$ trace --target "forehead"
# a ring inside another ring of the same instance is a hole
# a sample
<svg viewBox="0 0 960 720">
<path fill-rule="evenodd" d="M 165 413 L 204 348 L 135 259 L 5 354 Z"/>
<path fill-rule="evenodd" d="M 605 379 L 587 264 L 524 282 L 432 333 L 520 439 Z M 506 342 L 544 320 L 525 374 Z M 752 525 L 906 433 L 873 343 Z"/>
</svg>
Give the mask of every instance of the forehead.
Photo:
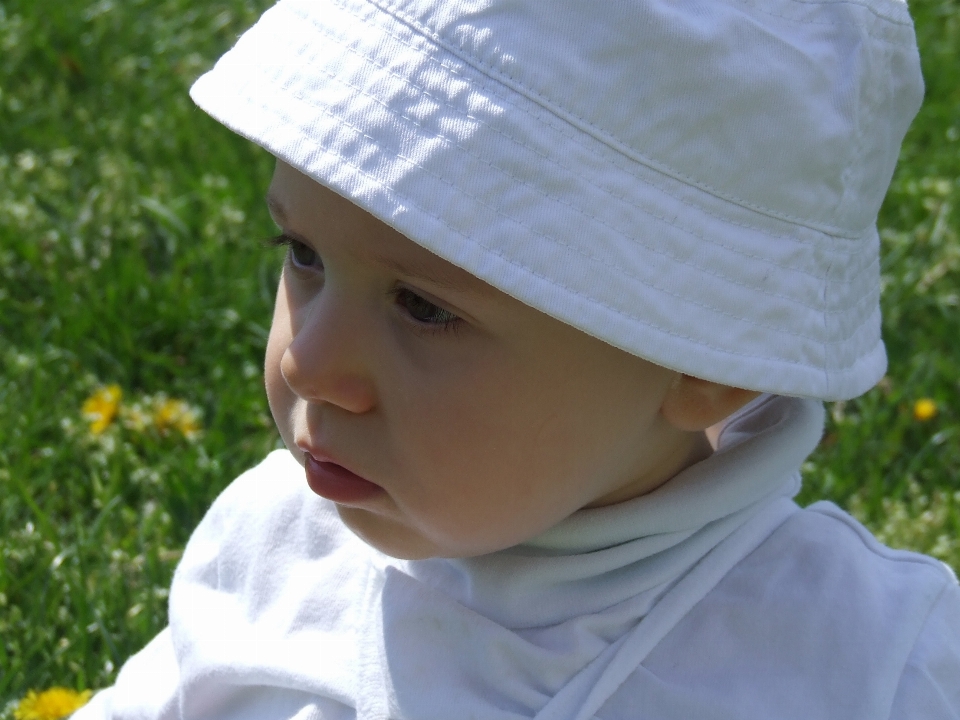
<svg viewBox="0 0 960 720">
<path fill-rule="evenodd" d="M 311 244 L 317 242 L 340 244 L 362 260 L 409 277 L 427 280 L 436 285 L 460 292 L 506 297 L 503 293 L 466 271 L 430 252 L 349 200 L 279 160 L 265 202 L 275 222 L 291 237 Z"/>
</svg>

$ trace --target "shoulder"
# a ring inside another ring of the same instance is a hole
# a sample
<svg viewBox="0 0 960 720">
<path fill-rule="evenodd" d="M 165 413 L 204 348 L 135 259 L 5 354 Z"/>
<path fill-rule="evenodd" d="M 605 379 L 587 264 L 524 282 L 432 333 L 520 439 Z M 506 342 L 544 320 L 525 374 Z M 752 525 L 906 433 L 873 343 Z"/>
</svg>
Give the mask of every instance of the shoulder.
<svg viewBox="0 0 960 720">
<path fill-rule="evenodd" d="M 865 622 L 871 619 L 880 620 L 895 612 L 902 619 L 908 608 L 918 614 L 928 610 L 945 588 L 956 585 L 956 578 L 947 566 L 934 558 L 911 551 L 892 549 L 882 544 L 857 520 L 831 502 L 818 502 L 794 514 L 743 564 L 742 572 L 749 573 L 769 563 L 780 563 L 793 593 L 803 598 L 843 596 L 848 599 L 845 605 L 855 605 Z"/>
<path fill-rule="evenodd" d="M 952 584 L 945 589 L 931 610 L 906 663 L 897 690 L 890 716 L 891 720 L 904 720 L 921 717 L 927 720 L 960 720 L 960 586 Z"/>
<path fill-rule="evenodd" d="M 953 570 L 939 560 L 914 552 L 891 549 L 881 544 L 857 521 L 831 503 L 814 504 L 798 520 L 799 537 L 804 538 L 801 546 L 820 545 L 832 541 L 835 549 L 828 549 L 825 566 L 835 575 L 842 574 L 843 580 L 834 584 L 853 595 L 855 601 L 838 620 L 859 633 L 859 641 L 877 653 L 890 652 L 891 670 L 889 690 L 894 692 L 889 718 L 915 718 L 960 720 L 960 588 Z"/>
<path fill-rule="evenodd" d="M 680 674 L 705 692 L 714 687 L 713 701 L 744 695 L 751 704 L 774 712 L 785 697 L 797 698 L 798 717 L 888 718 L 898 689 L 911 664 L 926 665 L 931 657 L 950 658 L 954 669 L 960 657 L 960 590 L 951 571 L 937 560 L 915 553 L 890 549 L 879 543 L 860 523 L 830 503 L 820 503 L 794 513 L 755 550 L 743 559 L 672 631 L 658 649 L 657 673 Z M 953 639 L 934 627 L 937 623 L 953 625 Z"/>
<path fill-rule="evenodd" d="M 722 591 L 763 603 L 764 611 L 770 614 L 772 622 L 788 622 L 792 634 L 799 639 L 809 631 L 810 653 L 830 645 L 825 635 L 832 632 L 845 653 L 857 653 L 873 647 L 890 661 L 890 673 L 903 664 L 935 603 L 944 592 L 956 586 L 956 579 L 945 564 L 925 555 L 886 547 L 855 519 L 831 503 L 820 502 L 794 514 L 724 579 Z"/>
</svg>

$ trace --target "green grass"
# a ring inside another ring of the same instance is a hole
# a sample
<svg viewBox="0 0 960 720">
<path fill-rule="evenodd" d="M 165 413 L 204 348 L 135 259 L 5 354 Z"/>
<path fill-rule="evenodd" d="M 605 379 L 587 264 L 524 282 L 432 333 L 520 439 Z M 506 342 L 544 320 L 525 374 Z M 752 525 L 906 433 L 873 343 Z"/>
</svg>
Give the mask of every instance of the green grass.
<svg viewBox="0 0 960 720">
<path fill-rule="evenodd" d="M 190 84 L 270 2 L 165 0 L 85 1 L 0 0 L 0 553 L 0 706 L 28 690 L 57 684 L 96 688 L 111 684 L 122 661 L 166 624 L 166 589 L 181 548 L 212 499 L 228 482 L 278 443 L 262 390 L 261 363 L 279 265 L 279 253 L 256 242 L 273 231 L 262 201 L 273 159 L 204 116 L 185 95 Z M 890 543 L 933 553 L 960 569 L 960 209 L 960 2 L 956 0 L 914 2 L 928 91 L 927 101 L 909 136 L 882 217 L 885 329 L 891 361 L 886 381 L 858 400 L 832 405 L 825 442 L 807 464 L 803 504 L 825 497 L 851 509 Z M 90 436 L 80 406 L 99 386 L 120 384 L 127 404 L 161 392 L 200 408 L 204 434 L 191 441 L 177 432 L 137 431 L 115 422 L 102 436 Z M 924 423 L 913 419 L 913 403 L 922 396 L 935 399 L 940 413 Z"/>
</svg>

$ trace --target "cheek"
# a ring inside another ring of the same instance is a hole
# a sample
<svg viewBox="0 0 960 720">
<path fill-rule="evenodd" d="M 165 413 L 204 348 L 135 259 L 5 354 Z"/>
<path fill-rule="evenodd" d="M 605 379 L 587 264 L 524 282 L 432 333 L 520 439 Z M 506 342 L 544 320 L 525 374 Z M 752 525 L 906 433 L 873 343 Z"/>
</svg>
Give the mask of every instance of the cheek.
<svg viewBox="0 0 960 720">
<path fill-rule="evenodd" d="M 383 385 L 388 387 L 408 389 L 403 393 L 392 393 L 394 414 L 386 407 L 387 414 L 393 415 L 398 451 L 425 477 L 448 478 L 441 490 L 460 484 L 459 478 L 483 476 L 499 454 L 508 450 L 509 429 L 504 428 L 504 396 L 509 393 L 509 373 L 490 371 L 496 364 L 492 359 L 478 354 L 471 357 L 469 352 L 432 367 L 408 364 L 402 375 Z M 499 382 L 491 382 L 491 376 L 498 377 Z"/>
<path fill-rule="evenodd" d="M 481 488 L 501 477 L 518 495 L 539 476 L 555 472 L 555 458 L 569 448 L 579 437 L 580 413 L 566 392 L 550 392 L 536 380 L 535 373 L 528 373 L 501 358 L 491 356 L 458 365 L 461 371 L 457 376 L 419 383 L 420 391 L 410 397 L 406 409 L 411 421 L 403 426 L 404 435 L 409 433 L 408 441 L 418 448 L 417 454 L 440 474 L 448 476 L 452 484 L 460 484 L 456 478 L 472 478 Z"/>
<path fill-rule="evenodd" d="M 580 498 L 561 477 L 563 456 L 559 448 L 576 433 L 556 417 L 555 408 L 538 406 L 536 390 L 507 364 L 497 363 L 495 368 L 479 362 L 450 383 L 428 383 L 403 408 L 409 422 L 397 423 L 397 446 L 404 461 L 405 488 L 395 500 L 434 542 L 464 554 L 487 552 L 520 542 L 575 510 Z"/>
<path fill-rule="evenodd" d="M 281 361 L 291 339 L 289 317 L 285 301 L 279 292 L 269 335 L 265 354 L 264 371 L 264 381 L 269 406 L 276 425 L 288 447 L 292 449 L 293 431 L 291 424 L 291 410 L 295 401 L 295 397 L 281 374 Z"/>
<path fill-rule="evenodd" d="M 408 491 L 397 498 L 438 544 L 474 543 L 504 547 L 531 537 L 633 477 L 647 451 L 642 441 L 655 416 L 663 378 L 646 378 L 635 363 L 614 364 L 590 374 L 578 363 L 518 364 L 490 356 L 459 365 L 462 374 L 439 382 L 417 382 L 418 392 L 411 395 L 403 411 L 410 422 L 397 424 L 400 454 L 407 464 Z"/>
</svg>

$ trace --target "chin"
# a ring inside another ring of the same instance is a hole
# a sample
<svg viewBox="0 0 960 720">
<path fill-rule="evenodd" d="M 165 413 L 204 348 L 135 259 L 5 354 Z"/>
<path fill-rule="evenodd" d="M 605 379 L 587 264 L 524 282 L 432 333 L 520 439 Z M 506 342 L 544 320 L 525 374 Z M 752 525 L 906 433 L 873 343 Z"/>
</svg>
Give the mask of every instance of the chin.
<svg viewBox="0 0 960 720">
<path fill-rule="evenodd" d="M 366 544 L 389 557 L 402 560 L 419 560 L 446 556 L 442 549 L 402 524 L 395 521 L 362 509 L 337 505 L 338 515 L 347 528 Z"/>
</svg>

